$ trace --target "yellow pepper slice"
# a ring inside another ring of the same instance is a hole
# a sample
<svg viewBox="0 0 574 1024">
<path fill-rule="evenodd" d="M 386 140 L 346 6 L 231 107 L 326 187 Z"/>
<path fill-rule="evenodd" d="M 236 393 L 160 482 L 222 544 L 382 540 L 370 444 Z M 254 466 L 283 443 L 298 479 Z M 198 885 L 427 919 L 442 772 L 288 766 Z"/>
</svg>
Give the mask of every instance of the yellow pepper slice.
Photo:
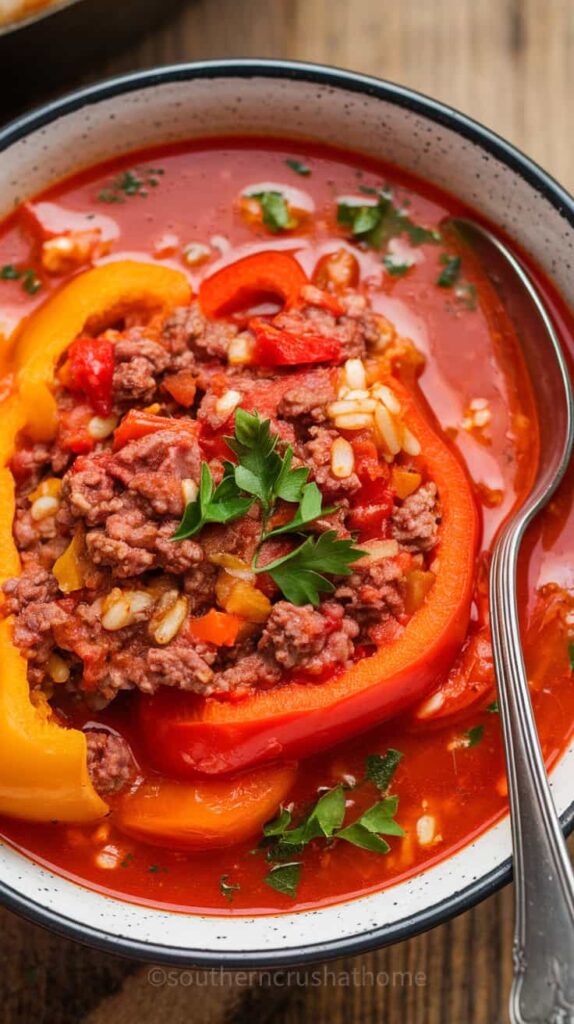
<svg viewBox="0 0 574 1024">
<path fill-rule="evenodd" d="M 34 313 L 18 336 L 14 353 L 17 391 L 0 405 L 0 583 L 20 572 L 20 558 L 11 533 L 15 508 L 14 481 L 8 466 L 18 434 L 24 428 L 36 439 L 50 439 L 56 427 L 56 405 L 51 391 L 56 365 L 68 346 L 83 329 L 99 329 L 131 309 L 154 312 L 190 302 L 190 287 L 184 275 L 164 267 L 127 260 L 104 265 L 77 276 Z M 0 813 L 35 821 L 88 822 L 104 816 L 109 808 L 93 788 L 88 772 L 86 738 L 80 730 L 62 728 L 39 702 L 35 707 L 30 699 L 26 662 L 12 642 L 12 621 L 8 619 L 0 621 Z M 73 590 L 73 550 L 69 551 L 67 584 Z"/>
<path fill-rule="evenodd" d="M 126 260 L 104 264 L 79 275 L 58 291 L 31 316 L 16 339 L 15 356 L 18 388 L 26 409 L 29 435 L 36 440 L 50 440 L 55 434 L 57 422 L 55 400 L 51 390 L 57 363 L 70 344 L 84 330 L 101 330 L 134 308 L 153 313 L 189 303 L 191 295 L 189 282 L 183 273 L 160 265 Z"/>
</svg>

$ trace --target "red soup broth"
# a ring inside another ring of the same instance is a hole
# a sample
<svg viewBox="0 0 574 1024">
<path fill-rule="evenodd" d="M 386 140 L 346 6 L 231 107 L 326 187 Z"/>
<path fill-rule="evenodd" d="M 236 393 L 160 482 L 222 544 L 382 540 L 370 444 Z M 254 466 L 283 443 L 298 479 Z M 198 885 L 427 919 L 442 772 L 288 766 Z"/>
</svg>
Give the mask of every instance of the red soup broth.
<svg viewBox="0 0 574 1024">
<path fill-rule="evenodd" d="M 204 853 L 183 852 L 138 843 L 115 828 L 113 817 L 88 826 L 40 825 L 2 818 L 0 834 L 6 842 L 60 874 L 112 896 L 176 910 L 242 915 L 315 907 L 380 890 L 447 857 L 496 822 L 508 810 L 500 720 L 491 695 L 457 717 L 426 723 L 407 713 L 302 764 L 289 799 L 301 813 L 313 805 L 320 790 L 345 782 L 348 810 L 355 817 L 378 797 L 373 785 L 352 786 L 363 777 L 365 756 L 392 747 L 404 753 L 391 789 L 400 798 L 397 818 L 407 835 L 390 839 L 391 852 L 383 856 L 343 843 L 312 843 L 299 857 L 304 863 L 296 899 L 275 891 L 263 882 L 269 867 L 257 841 Z M 252 251 L 276 247 L 294 252 L 309 273 L 321 256 L 344 244 L 336 223 L 336 198 L 389 184 L 414 221 L 433 229 L 447 216 L 464 212 L 458 200 L 401 171 L 352 154 L 313 145 L 262 139 L 223 139 L 159 149 L 96 167 L 56 185 L 39 198 L 62 206 L 62 231 L 75 213 L 74 227 L 104 224 L 113 237 L 111 249 L 99 262 L 127 256 L 183 267 L 182 251 L 187 242 L 211 243 L 216 258 L 190 272 L 194 285 L 216 265 Z M 474 483 L 482 518 L 481 574 L 496 531 L 530 483 L 537 434 L 519 429 L 532 412 L 530 393 L 513 333 L 485 281 L 475 276 L 478 302 L 471 288 L 455 298 L 452 289 L 437 287 L 442 246 L 427 244 L 413 250 L 415 265 L 402 277 L 384 273 L 379 252 L 354 248 L 375 309 L 394 323 L 399 333 L 412 339 L 427 360 L 419 385 L 438 421 L 462 455 Z M 568 653 L 569 565 L 574 553 L 573 472 L 528 534 L 521 559 L 520 585 L 526 655 L 537 721 L 547 765 L 555 762 L 570 740 L 574 718 L 574 697 Z M 31 296 L 18 281 L 0 280 L 0 327 L 6 334 L 64 279 L 41 274 L 29 218 L 17 209 L 0 232 L 0 266 L 26 264 L 41 276 L 43 288 Z M 315 211 L 298 232 L 280 237 L 245 221 L 238 213 L 237 195 L 258 182 L 302 190 Z M 127 693 L 96 717 L 126 735 L 145 770 L 145 756 L 137 730 L 133 694 Z M 569 354 L 574 352 L 574 321 L 547 279 L 531 268 Z M 119 193 L 119 201 L 104 201 L 125 170 L 160 168 L 159 182 L 144 195 Z M 477 398 L 486 401 L 491 415 L 486 429 L 465 429 Z M 425 816 L 435 818 L 433 841 L 421 844 L 416 825 Z M 301 176 L 286 162 L 296 157 L 311 171 Z M 220 888 L 221 877 L 234 886 L 231 900 Z M 399 243 L 394 258 L 402 259 Z"/>
</svg>

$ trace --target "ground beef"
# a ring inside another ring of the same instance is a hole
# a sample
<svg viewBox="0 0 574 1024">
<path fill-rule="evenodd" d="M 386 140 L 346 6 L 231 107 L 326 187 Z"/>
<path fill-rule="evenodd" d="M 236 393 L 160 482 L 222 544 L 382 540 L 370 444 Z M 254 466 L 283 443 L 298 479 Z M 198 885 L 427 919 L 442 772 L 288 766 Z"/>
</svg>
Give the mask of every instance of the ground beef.
<svg viewBox="0 0 574 1024">
<path fill-rule="evenodd" d="M 201 457 L 197 441 L 191 432 L 165 429 L 131 442 L 114 454 L 107 452 L 84 457 L 64 479 L 58 521 L 63 528 L 82 520 L 87 528 L 85 539 L 87 551 L 95 565 L 109 567 L 118 578 L 133 577 L 154 568 L 182 574 L 203 560 L 202 548 L 192 539 L 173 544 L 171 538 L 184 511 L 182 479 L 199 481 Z"/>
<path fill-rule="evenodd" d="M 137 402 L 150 403 L 155 395 L 158 376 L 166 370 L 170 361 L 170 355 L 165 347 L 147 338 L 142 328 L 133 328 L 120 337 L 114 348 L 115 364 L 113 382 L 113 392 L 114 402 L 120 405 L 131 405 Z"/>
<path fill-rule="evenodd" d="M 290 388 L 286 390 L 278 406 L 278 415 L 289 420 L 302 420 L 306 423 L 322 423 L 327 419 L 325 406 L 336 399 L 336 392 L 331 371 L 320 370 L 311 375 L 306 375 L 304 379 L 297 379 Z"/>
<path fill-rule="evenodd" d="M 417 491 L 405 499 L 400 508 L 394 513 L 392 530 L 394 538 L 407 550 L 415 552 L 426 552 L 431 550 L 437 542 L 440 519 L 436 486 L 432 481 L 419 487 Z"/>
<path fill-rule="evenodd" d="M 281 666 L 273 659 L 259 652 L 255 652 L 239 658 L 235 664 L 217 673 L 214 680 L 214 693 L 226 693 L 230 692 L 237 694 L 257 687 L 264 688 L 277 684 L 280 680 L 282 672 Z"/>
<path fill-rule="evenodd" d="M 58 585 L 53 575 L 37 565 L 29 565 L 20 576 L 6 581 L 2 587 L 6 600 L 2 608 L 2 614 L 14 614 L 13 641 L 28 660 L 28 678 L 32 686 L 39 686 L 44 680 L 47 662 L 53 650 L 53 627 L 66 620 L 66 614 L 61 609 L 55 599 L 58 594 Z"/>
<path fill-rule="evenodd" d="M 360 312 L 351 306 L 352 315 L 344 314 L 338 317 L 320 307 L 309 305 L 300 310 L 293 310 L 279 314 L 274 320 L 274 325 L 298 336 L 323 336 L 336 339 L 340 342 L 343 358 L 361 358 L 365 355 L 367 335 L 372 333 L 371 314 L 365 312 L 363 307 Z"/>
<path fill-rule="evenodd" d="M 358 476 L 354 473 L 343 479 L 336 478 L 331 472 L 331 451 L 334 440 L 339 436 L 336 431 L 317 426 L 309 429 L 310 440 L 303 446 L 303 462 L 311 468 L 311 473 L 313 478 L 322 492 L 326 502 L 340 502 L 356 492 L 362 486 Z"/>
<path fill-rule="evenodd" d="M 85 732 L 87 748 L 87 757 L 88 769 L 93 786 L 101 796 L 106 796 L 116 793 L 123 788 L 134 774 L 135 766 L 130 749 L 126 741 L 118 734 L 102 730 L 90 729 Z"/>
<path fill-rule="evenodd" d="M 31 514 L 31 505 L 26 497 L 23 501 L 19 501 L 15 513 L 13 528 L 14 538 L 25 565 L 29 560 L 35 563 L 39 562 L 47 568 L 51 568 L 56 560 L 64 550 L 68 543 L 67 537 L 59 531 L 55 515 L 39 520 L 34 520 Z"/>
<path fill-rule="evenodd" d="M 374 624 L 381 623 L 391 617 L 399 618 L 403 615 L 405 606 L 405 575 L 398 559 L 387 558 L 379 561 L 356 567 L 354 572 L 337 587 L 334 597 L 344 606 L 346 615 L 352 617 L 364 630 Z"/>
<path fill-rule="evenodd" d="M 358 636 L 359 628 L 355 622 L 345 617 L 343 609 L 334 603 L 324 604 L 319 612 L 310 605 L 298 607 L 281 600 L 273 608 L 258 645 L 259 653 L 271 659 L 283 670 L 300 669 L 312 675 L 319 675 L 338 666 L 343 666 L 351 659 L 353 651 L 353 640 Z"/>
<path fill-rule="evenodd" d="M 163 326 L 162 339 L 171 353 L 177 355 L 190 350 L 200 360 L 220 359 L 226 360 L 229 343 L 238 333 L 238 329 L 235 325 L 221 321 L 208 322 L 202 314 L 198 304 L 194 303 L 189 307 L 177 308 Z"/>
</svg>

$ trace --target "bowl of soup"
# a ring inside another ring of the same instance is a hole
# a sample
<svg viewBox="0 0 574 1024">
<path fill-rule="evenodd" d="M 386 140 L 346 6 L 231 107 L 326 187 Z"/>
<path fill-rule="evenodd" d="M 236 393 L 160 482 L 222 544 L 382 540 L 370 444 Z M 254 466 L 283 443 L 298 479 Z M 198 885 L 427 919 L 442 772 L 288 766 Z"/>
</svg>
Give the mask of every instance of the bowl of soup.
<svg viewBox="0 0 574 1024">
<path fill-rule="evenodd" d="M 229 61 L 158 69 L 92 87 L 17 121 L 1 133 L 3 187 L 0 234 L 1 446 L 0 892 L 6 906 L 72 937 L 147 960 L 238 966 L 322 960 L 404 938 L 469 907 L 509 879 L 511 848 L 502 738 L 488 621 L 488 565 L 496 532 L 527 493 L 536 469 L 539 428 L 519 338 L 485 271 L 448 228 L 448 217 L 464 214 L 486 223 L 522 257 L 547 304 L 567 355 L 573 346 L 571 262 L 573 201 L 547 174 L 492 133 L 442 105 L 394 85 L 329 68 L 264 61 Z M 569 475 L 524 541 L 519 575 L 522 639 L 541 742 L 564 827 L 572 822 L 572 690 L 572 479 Z"/>
</svg>

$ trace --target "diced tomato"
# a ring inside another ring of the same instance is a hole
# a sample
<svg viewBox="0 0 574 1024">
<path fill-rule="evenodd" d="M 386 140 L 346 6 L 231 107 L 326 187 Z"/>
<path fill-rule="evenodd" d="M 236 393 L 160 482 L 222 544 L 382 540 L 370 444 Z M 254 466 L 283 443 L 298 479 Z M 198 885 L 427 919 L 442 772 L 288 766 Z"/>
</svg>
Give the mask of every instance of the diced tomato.
<svg viewBox="0 0 574 1024">
<path fill-rule="evenodd" d="M 381 458 L 375 444 L 372 439 L 366 436 L 359 436 L 351 441 L 355 459 L 355 472 L 359 477 L 363 484 L 380 479 L 388 480 L 389 476 L 389 470 L 387 465 Z"/>
<path fill-rule="evenodd" d="M 181 430 L 198 436 L 201 426 L 195 421 L 185 417 L 173 418 L 158 415 L 142 410 L 130 409 L 114 432 L 114 449 L 117 450 L 129 442 L 161 430 Z"/>
<path fill-rule="evenodd" d="M 197 390 L 197 383 L 196 376 L 190 371 L 184 370 L 177 373 L 166 377 L 163 382 L 163 386 L 179 405 L 187 408 L 191 406 L 194 402 Z"/>
<path fill-rule="evenodd" d="M 312 335 L 297 336 L 289 332 L 281 330 L 262 318 L 253 318 L 250 322 L 249 327 L 255 334 L 256 343 L 254 362 L 268 366 L 314 364 L 315 363 L 341 361 L 341 344 L 338 338 Z"/>
<path fill-rule="evenodd" d="M 80 392 L 87 398 L 95 412 L 102 416 L 109 416 L 112 408 L 112 390 L 114 367 L 114 345 L 106 338 L 90 338 L 86 337 L 75 340 L 68 350 L 67 374 L 71 390 Z"/>
<path fill-rule="evenodd" d="M 58 442 L 63 449 L 78 454 L 87 454 L 95 448 L 95 441 L 88 431 L 89 424 L 94 414 L 94 409 L 87 405 L 76 405 L 73 409 L 61 412 L 59 416 L 58 429 Z"/>
</svg>

